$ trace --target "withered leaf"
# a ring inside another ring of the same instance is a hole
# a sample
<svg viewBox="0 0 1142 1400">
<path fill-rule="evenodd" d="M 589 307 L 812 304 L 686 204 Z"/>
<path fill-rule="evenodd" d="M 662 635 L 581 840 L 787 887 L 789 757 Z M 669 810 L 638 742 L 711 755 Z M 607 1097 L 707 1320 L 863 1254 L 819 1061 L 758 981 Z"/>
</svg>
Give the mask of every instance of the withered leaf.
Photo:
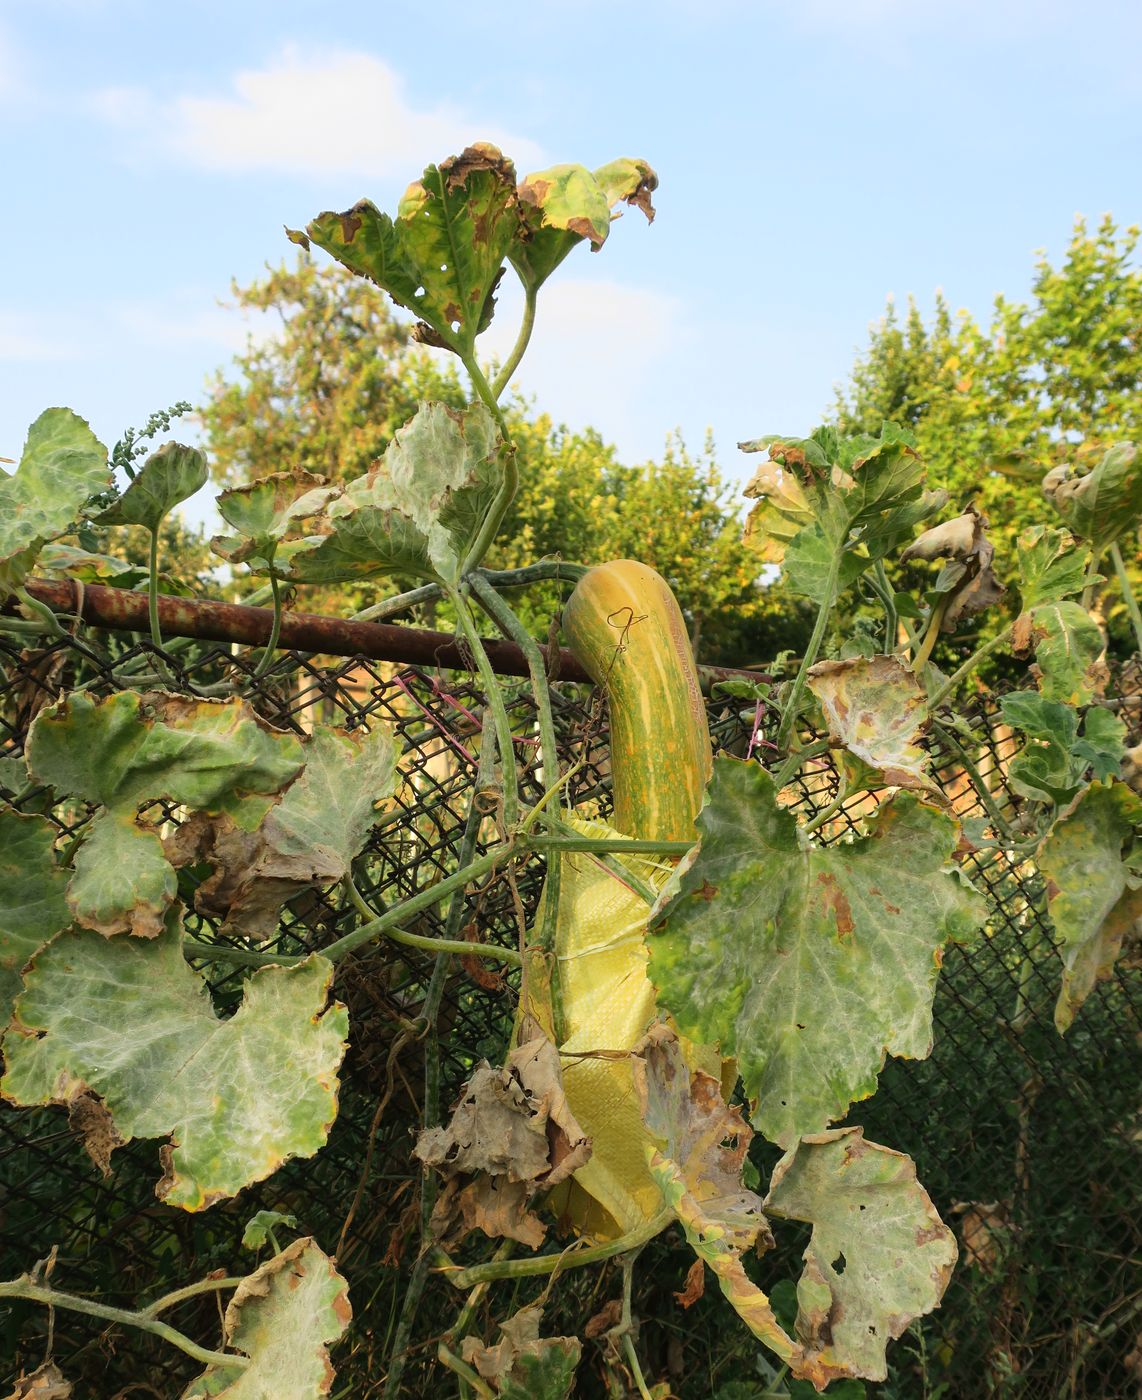
<svg viewBox="0 0 1142 1400">
<path fill-rule="evenodd" d="M 494 1393 L 511 1400 L 560 1400 L 570 1392 L 581 1351 L 579 1339 L 571 1337 L 539 1338 L 542 1310 L 538 1305 L 523 1309 L 501 1324 L 501 1336 L 496 1345 L 487 1348 L 475 1337 L 465 1338 L 462 1345 L 462 1358 L 495 1387 Z"/>
<path fill-rule="evenodd" d="M 704 1295 L 705 1283 L 705 1264 L 701 1258 L 695 1258 L 687 1273 L 683 1289 L 674 1293 L 675 1299 L 683 1309 L 688 1309 Z"/>
<path fill-rule="evenodd" d="M 940 627 L 943 632 L 953 632 L 960 617 L 980 612 L 997 602 L 1007 590 L 991 569 L 994 547 L 986 536 L 988 521 L 972 504 L 962 515 L 926 531 L 901 553 L 901 561 L 946 559 L 951 561 L 940 574 L 936 587 L 945 597 Z"/>
<path fill-rule="evenodd" d="M 116 1127 L 113 1118 L 101 1099 L 88 1090 L 77 1095 L 68 1105 L 68 1126 L 82 1141 L 86 1151 L 105 1179 L 110 1175 L 110 1162 L 112 1151 L 126 1144 Z"/>
<path fill-rule="evenodd" d="M 47 1360 L 28 1375 L 21 1374 L 16 1380 L 14 1389 L 5 1400 L 69 1400 L 73 1393 L 72 1387 L 54 1363 Z"/>
</svg>

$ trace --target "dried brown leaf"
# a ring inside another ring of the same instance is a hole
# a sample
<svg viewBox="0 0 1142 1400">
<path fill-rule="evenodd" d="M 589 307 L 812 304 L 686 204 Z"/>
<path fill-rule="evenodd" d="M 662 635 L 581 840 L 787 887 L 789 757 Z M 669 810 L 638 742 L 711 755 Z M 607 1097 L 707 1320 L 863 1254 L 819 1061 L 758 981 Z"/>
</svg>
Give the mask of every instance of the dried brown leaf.
<svg viewBox="0 0 1142 1400">
<path fill-rule="evenodd" d="M 21 1374 L 16 1380 L 14 1389 L 5 1400 L 69 1400 L 73 1393 L 72 1387 L 52 1361 L 46 1361 L 33 1372 L 27 1375 Z"/>
<path fill-rule="evenodd" d="M 688 1271 L 683 1289 L 674 1293 L 675 1300 L 685 1309 L 689 1308 L 704 1295 L 705 1287 L 705 1266 L 702 1258 L 695 1258 Z"/>
</svg>

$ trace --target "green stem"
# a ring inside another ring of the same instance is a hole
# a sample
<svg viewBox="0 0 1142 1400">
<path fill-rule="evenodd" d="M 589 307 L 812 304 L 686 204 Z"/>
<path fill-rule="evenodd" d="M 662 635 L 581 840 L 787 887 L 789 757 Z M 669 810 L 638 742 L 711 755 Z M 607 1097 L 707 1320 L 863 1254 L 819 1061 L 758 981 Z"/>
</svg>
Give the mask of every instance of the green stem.
<svg viewBox="0 0 1142 1400">
<path fill-rule="evenodd" d="M 184 957 L 194 960 L 201 960 L 257 968 L 267 966 L 294 966 L 303 961 L 306 955 L 259 953 L 248 949 L 233 947 L 227 944 L 214 944 L 184 937 L 182 946 Z"/>
<path fill-rule="evenodd" d="M 602 865 L 617 879 L 635 892 L 649 905 L 653 905 L 658 897 L 658 891 L 646 883 L 637 875 L 619 861 L 614 854 L 607 852 L 594 852 L 598 861 Z M 555 831 L 564 838 L 575 840 L 584 839 L 571 827 L 558 818 L 552 818 Z M 630 852 L 631 842 L 623 842 L 623 851 Z"/>
<path fill-rule="evenodd" d="M 625 1334 L 622 1340 L 623 1349 L 632 1372 L 637 1390 L 642 1400 L 654 1400 L 647 1387 L 634 1344 L 630 1334 Z"/>
<path fill-rule="evenodd" d="M 811 834 L 815 832 L 827 822 L 841 811 L 847 794 L 839 793 L 836 798 L 812 818 L 803 828 L 806 834 Z"/>
<path fill-rule="evenodd" d="M 978 768 L 966 750 L 946 727 L 933 718 L 931 722 L 932 729 L 943 744 L 954 752 L 961 765 L 967 773 L 990 819 L 1000 835 L 1010 840 L 1014 840 L 1014 835 L 995 802 Z"/>
<path fill-rule="evenodd" d="M 463 362 L 478 395 L 494 416 L 503 438 L 501 458 L 503 467 L 503 481 L 488 511 L 477 537 L 463 561 L 461 575 L 467 575 L 479 565 L 495 537 L 518 488 L 518 467 L 516 461 L 516 449 L 504 415 L 478 364 L 473 357 L 466 357 Z"/>
<path fill-rule="evenodd" d="M 1101 550 L 1092 550 L 1088 574 L 1088 580 L 1081 595 L 1080 604 L 1084 609 L 1089 610 L 1093 602 L 1100 579 L 1097 572 L 1101 559 Z"/>
<path fill-rule="evenodd" d="M 1008 625 L 989 641 L 980 646 L 928 701 L 928 713 L 931 714 L 986 657 L 1006 643 L 1014 627 L 1013 623 Z"/>
<path fill-rule="evenodd" d="M 158 604 L 158 553 L 159 529 L 157 525 L 150 533 L 148 592 L 148 608 L 151 640 L 156 649 L 162 650 L 163 642 L 159 621 Z"/>
<path fill-rule="evenodd" d="M 521 955 L 516 949 L 454 939 L 417 935 L 398 929 L 386 929 L 385 934 L 393 941 L 439 954 L 446 953 L 467 954 L 506 962 L 519 967 L 522 963 Z M 384 916 L 380 916 L 369 906 L 351 878 L 347 875 L 342 883 L 353 905 L 364 918 L 379 923 Z"/>
<path fill-rule="evenodd" d="M 142 1317 L 153 1317 L 187 1299 L 204 1293 L 234 1288 L 244 1281 L 241 1277 L 211 1278 L 201 1280 L 165 1295 L 140 1310 L 138 1315 Z"/>
<path fill-rule="evenodd" d="M 128 1311 L 93 1302 L 87 1299 L 34 1284 L 25 1278 L 0 1283 L 0 1297 L 22 1298 L 49 1306 L 82 1313 L 151 1333 L 162 1338 L 202 1364 L 244 1370 L 250 1365 L 249 1358 L 238 1354 L 213 1351 L 202 1347 L 174 1328 L 143 1313 Z"/>
<path fill-rule="evenodd" d="M 503 781 L 504 823 L 509 831 L 513 831 L 519 820 L 519 786 L 515 760 L 513 735 L 499 682 L 492 668 L 466 600 L 459 589 L 449 587 L 448 593 L 479 674 L 488 706 L 492 713 L 499 750 Z"/>
<path fill-rule="evenodd" d="M 437 1355 L 440 1362 L 469 1384 L 482 1400 L 495 1400 L 495 1394 L 473 1369 L 450 1350 L 442 1341 L 438 1346 Z"/>
<path fill-rule="evenodd" d="M 274 613 L 270 636 L 265 650 L 254 672 L 252 679 L 257 680 L 267 671 L 273 662 L 279 639 L 282 619 L 282 607 L 279 580 L 275 574 L 270 574 L 270 581 Z"/>
<path fill-rule="evenodd" d="M 527 836 L 522 838 L 522 844 L 538 850 L 555 849 L 572 852 L 631 854 L 657 854 L 673 856 L 683 856 L 693 849 L 696 842 L 659 840 L 645 840 L 621 837 L 558 836 Z"/>
<path fill-rule="evenodd" d="M 786 749 L 797 719 L 801 700 L 807 681 L 809 670 L 815 661 L 825 638 L 844 551 L 838 549 L 833 554 L 826 579 L 824 593 L 812 634 L 784 707 L 776 741 L 778 750 Z"/>
<path fill-rule="evenodd" d="M 876 561 L 873 572 L 874 577 L 870 583 L 884 607 L 886 620 L 885 641 L 885 652 L 891 655 L 897 648 L 898 617 L 894 599 L 895 595 L 887 576 L 883 559 Z"/>
<path fill-rule="evenodd" d="M 491 386 L 491 394 L 498 401 L 523 357 L 531 337 L 534 325 L 536 307 L 537 287 L 524 283 L 525 296 L 524 311 L 517 339 L 506 361 Z"/>
<path fill-rule="evenodd" d="M 1139 654 L 1142 654 L 1142 617 L 1137 600 L 1127 574 L 1126 567 L 1117 543 L 1110 545 L 1110 554 L 1134 631 Z"/>
<path fill-rule="evenodd" d="M 26 609 L 41 620 L 40 624 L 15 618 L 6 621 L 11 623 L 17 633 L 29 630 L 41 635 L 46 629 L 49 635 L 58 637 L 66 635 L 56 615 L 48 606 L 32 596 L 25 587 L 19 586 L 14 589 L 15 595 Z"/>
<path fill-rule="evenodd" d="M 612 1241 L 578 1250 L 572 1248 L 561 1253 L 514 1260 L 494 1261 L 457 1270 L 450 1262 L 440 1268 L 450 1283 L 465 1291 L 481 1283 L 507 1278 L 538 1277 L 557 1271 L 582 1267 L 605 1260 L 641 1247 L 662 1232 L 675 1218 L 674 1213 L 668 1210 L 659 1213 L 651 1221 Z"/>
<path fill-rule="evenodd" d="M 830 750 L 831 745 L 828 739 L 822 739 L 792 753 L 774 774 L 773 779 L 775 787 L 778 791 L 782 788 L 804 763 L 815 757 L 821 756 Z"/>
<path fill-rule="evenodd" d="M 932 611 L 925 635 L 918 651 L 914 654 L 910 669 L 914 675 L 919 673 L 927 663 L 938 638 L 946 609 L 953 595 L 949 593 L 942 596 Z"/>
</svg>

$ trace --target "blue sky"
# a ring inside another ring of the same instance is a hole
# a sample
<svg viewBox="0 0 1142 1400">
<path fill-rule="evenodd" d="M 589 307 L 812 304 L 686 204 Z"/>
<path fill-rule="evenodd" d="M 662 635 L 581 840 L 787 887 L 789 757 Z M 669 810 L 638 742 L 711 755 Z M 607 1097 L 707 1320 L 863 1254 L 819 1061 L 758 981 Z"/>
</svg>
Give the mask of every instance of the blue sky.
<svg viewBox="0 0 1142 1400">
<path fill-rule="evenodd" d="M 631 212 L 597 256 L 579 248 L 544 292 L 533 346 L 517 384 L 560 420 L 598 426 L 631 461 L 656 455 L 673 427 L 699 448 L 709 427 L 727 471 L 745 476 L 734 442 L 769 431 L 805 432 L 817 422 L 890 294 L 930 307 L 935 289 L 984 318 L 995 293 L 1026 294 L 1036 248 L 1059 256 L 1077 213 L 1142 222 L 1142 5 L 1114 0 L 825 0 L 620 3 L 343 3 L 336 8 L 281 0 L 0 0 L 0 127 L 5 217 L 0 228 L 0 456 L 18 457 L 26 426 L 44 407 L 63 402 L 86 416 L 106 442 L 176 398 L 200 399 L 205 378 L 260 329 L 219 306 L 231 285 L 294 253 L 281 229 L 367 195 L 389 209 L 422 166 L 480 138 L 498 140 L 522 172 L 565 159 L 595 166 L 621 154 L 648 158 L 662 179 L 653 228 Z M 506 295 L 488 338 L 493 352 L 511 343 L 516 302 Z"/>
</svg>

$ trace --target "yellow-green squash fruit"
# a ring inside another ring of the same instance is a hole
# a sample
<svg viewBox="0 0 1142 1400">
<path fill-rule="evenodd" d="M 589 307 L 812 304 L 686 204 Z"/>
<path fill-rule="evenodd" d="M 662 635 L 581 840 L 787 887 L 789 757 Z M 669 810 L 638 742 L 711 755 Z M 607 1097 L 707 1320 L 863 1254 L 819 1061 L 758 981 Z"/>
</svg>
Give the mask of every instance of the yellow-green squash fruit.
<svg viewBox="0 0 1142 1400">
<path fill-rule="evenodd" d="M 690 840 L 711 769 L 711 747 L 704 703 L 682 613 L 668 585 L 655 570 L 630 559 L 597 566 L 581 578 L 563 611 L 563 629 L 572 651 L 594 681 L 606 691 L 610 708 L 610 742 L 614 807 L 611 824 L 622 833 L 643 839 Z"/>
</svg>

